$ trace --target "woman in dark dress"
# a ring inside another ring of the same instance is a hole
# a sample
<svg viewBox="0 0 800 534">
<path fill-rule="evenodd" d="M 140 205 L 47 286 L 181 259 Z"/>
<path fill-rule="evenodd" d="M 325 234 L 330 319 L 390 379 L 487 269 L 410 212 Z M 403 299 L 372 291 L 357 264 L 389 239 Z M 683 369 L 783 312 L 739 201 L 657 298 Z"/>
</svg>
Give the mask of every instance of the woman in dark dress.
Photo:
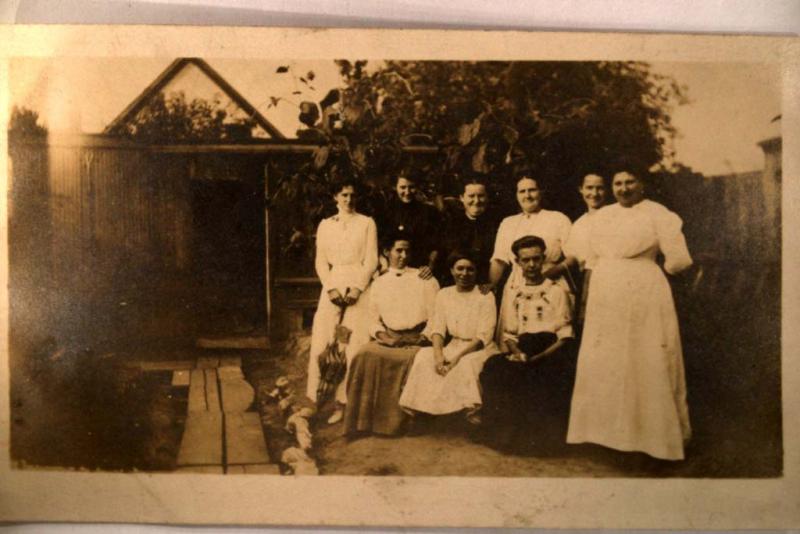
<svg viewBox="0 0 800 534">
<path fill-rule="evenodd" d="M 568 348 L 573 335 L 569 297 L 563 287 L 542 275 L 546 246 L 541 237 L 525 236 L 513 242 L 512 249 L 525 280 L 505 300 L 501 313 L 503 321 L 502 346 L 503 353 L 493 357 L 486 362 L 480 377 L 483 399 L 482 417 L 484 426 L 484 436 L 490 444 L 502 450 L 517 453 L 535 453 L 548 452 L 565 443 L 571 389 L 574 375 L 574 356 Z"/>
<path fill-rule="evenodd" d="M 408 173 L 395 177 L 394 186 L 395 193 L 389 201 L 377 220 L 379 241 L 384 241 L 393 235 L 400 234 L 406 235 L 414 245 L 409 259 L 408 266 L 419 270 L 419 276 L 425 279 L 431 278 L 438 254 L 437 245 L 441 228 L 441 218 L 438 209 L 419 200 L 417 186 L 418 178 Z"/>
<path fill-rule="evenodd" d="M 469 251 L 477 262 L 477 282 L 480 286 L 489 282 L 489 268 L 499 221 L 487 210 L 488 197 L 486 184 L 481 177 L 473 176 L 464 180 L 459 198 L 463 209 L 458 209 L 446 219 L 441 241 L 441 250 L 439 257 L 443 261 L 454 250 L 460 250 Z M 443 286 L 452 285 L 453 281 L 445 262 L 439 260 L 436 273 Z"/>
</svg>

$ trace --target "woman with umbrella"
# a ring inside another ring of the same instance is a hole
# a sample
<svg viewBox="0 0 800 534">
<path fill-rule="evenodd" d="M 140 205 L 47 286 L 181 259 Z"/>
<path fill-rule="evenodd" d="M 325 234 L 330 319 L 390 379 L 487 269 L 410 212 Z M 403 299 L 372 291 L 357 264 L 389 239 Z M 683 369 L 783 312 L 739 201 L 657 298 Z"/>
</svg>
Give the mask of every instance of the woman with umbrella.
<svg viewBox="0 0 800 534">
<path fill-rule="evenodd" d="M 321 221 L 317 230 L 315 268 L 322 285 L 322 289 L 312 328 L 308 374 L 307 397 L 321 405 L 329 391 L 335 388 L 336 409 L 328 421 L 332 425 L 341 420 L 346 402 L 345 373 L 341 371 L 342 365 L 334 362 L 349 361 L 369 339 L 367 324 L 367 299 L 365 294 L 378 264 L 378 251 L 376 226 L 372 218 L 356 212 L 357 185 L 355 181 L 345 179 L 333 185 L 332 192 L 337 208 L 337 214 Z M 320 362 L 323 368 L 321 376 Z"/>
</svg>

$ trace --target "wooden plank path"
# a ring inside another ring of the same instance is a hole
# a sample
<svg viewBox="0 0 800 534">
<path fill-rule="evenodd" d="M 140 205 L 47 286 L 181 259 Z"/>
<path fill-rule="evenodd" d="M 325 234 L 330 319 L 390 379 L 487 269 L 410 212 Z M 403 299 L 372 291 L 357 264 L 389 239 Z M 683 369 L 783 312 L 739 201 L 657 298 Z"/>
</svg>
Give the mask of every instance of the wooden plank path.
<svg viewBox="0 0 800 534">
<path fill-rule="evenodd" d="M 244 378 L 239 357 L 207 357 L 203 356 L 187 368 L 186 363 L 166 362 L 173 365 L 172 386 L 177 387 L 188 387 L 188 402 L 186 422 L 177 461 L 177 472 L 229 474 L 280 474 L 278 466 L 270 462 L 259 414 L 249 410 L 255 398 L 255 390 Z M 166 365 L 152 365 L 159 370 L 165 370 Z"/>
</svg>

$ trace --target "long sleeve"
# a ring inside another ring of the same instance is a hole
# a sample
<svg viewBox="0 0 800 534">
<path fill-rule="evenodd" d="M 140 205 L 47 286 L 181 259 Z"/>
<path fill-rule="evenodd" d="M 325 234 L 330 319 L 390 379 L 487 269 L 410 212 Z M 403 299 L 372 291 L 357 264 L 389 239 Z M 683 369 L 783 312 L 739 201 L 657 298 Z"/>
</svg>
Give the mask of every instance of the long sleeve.
<svg viewBox="0 0 800 534">
<path fill-rule="evenodd" d="M 362 263 L 363 269 L 358 289 L 365 290 L 378 266 L 378 251 L 377 232 L 376 225 L 373 219 L 368 217 L 365 240 L 364 257 Z"/>
<path fill-rule="evenodd" d="M 491 293 L 485 295 L 481 294 L 481 300 L 479 304 L 479 316 L 478 329 L 476 333 L 476 337 L 483 342 L 484 347 L 490 345 L 494 337 L 497 318 L 497 311 L 494 297 Z"/>
<path fill-rule="evenodd" d="M 519 327 L 518 323 L 518 319 L 516 311 L 516 295 L 510 292 L 502 301 L 500 314 L 501 312 L 503 329 L 503 339 L 517 340 Z"/>
<path fill-rule="evenodd" d="M 664 208 L 663 211 L 659 213 L 656 219 L 656 232 L 658 236 L 659 246 L 665 258 L 664 269 L 670 274 L 676 274 L 686 269 L 691 266 L 693 262 L 688 249 L 684 235 L 682 231 L 682 221 L 678 215 Z"/>
<path fill-rule="evenodd" d="M 558 235 L 560 242 L 560 246 L 563 253 L 564 246 L 569 240 L 572 224 L 568 217 L 560 212 L 555 212 L 559 214 L 558 221 Z"/>
<path fill-rule="evenodd" d="M 446 322 L 447 316 L 446 306 L 447 290 L 440 290 L 437 294 L 435 298 L 434 313 L 430 323 L 429 331 L 431 336 L 438 334 L 444 338 L 446 337 L 447 331 L 447 326 Z"/>
<path fill-rule="evenodd" d="M 435 278 L 432 278 L 424 282 L 424 292 L 423 297 L 425 302 L 426 318 L 427 322 L 423 333 L 426 337 L 430 338 L 432 334 L 435 312 L 436 312 L 436 297 L 439 291 L 439 285 Z"/>
<path fill-rule="evenodd" d="M 369 295 L 368 316 L 368 331 L 371 338 L 375 338 L 377 333 L 384 330 L 384 326 L 381 319 L 380 310 L 380 303 L 381 296 L 380 284 L 374 284 Z"/>
<path fill-rule="evenodd" d="M 499 226 L 495 241 L 494 249 L 491 260 L 499 260 L 507 264 L 510 263 L 509 253 L 511 248 L 511 241 L 510 218 L 505 218 Z"/>
<path fill-rule="evenodd" d="M 326 254 L 325 242 L 326 238 L 325 225 L 326 224 L 324 220 L 320 222 L 317 230 L 316 239 L 315 266 L 316 273 L 322 284 L 323 291 L 329 290 L 331 265 Z"/>
<path fill-rule="evenodd" d="M 555 333 L 559 339 L 570 338 L 574 336 L 572 324 L 572 314 L 567 293 L 559 286 L 553 286 L 549 293 L 551 297 L 553 305 L 553 309 L 556 320 L 557 327 Z"/>
</svg>

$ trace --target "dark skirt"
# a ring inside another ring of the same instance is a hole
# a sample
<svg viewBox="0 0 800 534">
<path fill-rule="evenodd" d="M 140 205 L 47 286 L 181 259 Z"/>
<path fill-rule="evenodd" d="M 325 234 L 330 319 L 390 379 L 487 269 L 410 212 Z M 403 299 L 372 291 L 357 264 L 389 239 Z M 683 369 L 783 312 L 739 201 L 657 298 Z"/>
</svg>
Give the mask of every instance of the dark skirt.
<svg viewBox="0 0 800 534">
<path fill-rule="evenodd" d="M 558 451 L 565 443 L 570 401 L 575 373 L 575 359 L 574 348 L 569 344 L 550 356 L 535 362 L 510 362 L 503 353 L 487 360 L 480 376 L 483 400 L 483 437 L 487 444 L 504 451 L 519 454 L 534 454 Z M 552 332 L 520 335 L 519 349 L 529 356 L 539 353 L 554 343 L 557 338 Z"/>
<path fill-rule="evenodd" d="M 420 347 L 416 346 L 397 348 L 387 347 L 371 341 L 361 349 L 351 362 L 347 386 L 347 402 L 344 419 L 346 434 L 351 436 L 361 433 L 371 433 L 387 435 L 395 435 L 401 431 L 407 416 L 400 408 L 398 402 L 413 359 Z"/>
</svg>

